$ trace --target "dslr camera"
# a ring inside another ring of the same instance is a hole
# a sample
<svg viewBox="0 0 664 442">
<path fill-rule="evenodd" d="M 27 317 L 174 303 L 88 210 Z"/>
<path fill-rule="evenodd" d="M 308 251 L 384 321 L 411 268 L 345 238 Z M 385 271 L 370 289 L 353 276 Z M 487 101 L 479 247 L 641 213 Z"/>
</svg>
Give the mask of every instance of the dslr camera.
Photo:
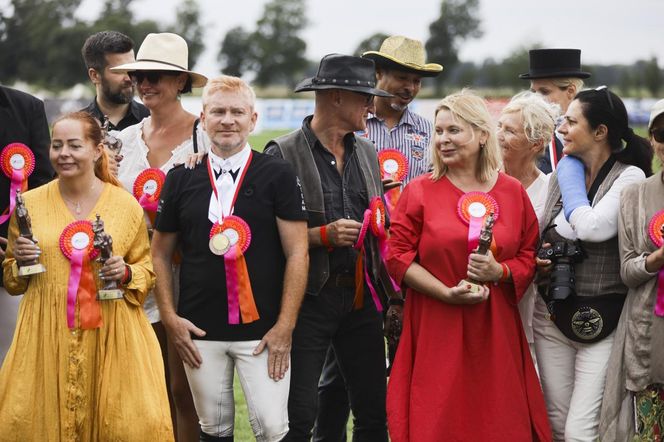
<svg viewBox="0 0 664 442">
<path fill-rule="evenodd" d="M 583 261 L 586 255 L 579 241 L 555 241 L 550 248 L 540 248 L 537 254 L 538 258 L 551 260 L 553 267 L 550 277 L 548 292 L 549 300 L 563 300 L 570 296 L 576 294 L 575 285 L 575 277 L 574 264 Z"/>
</svg>

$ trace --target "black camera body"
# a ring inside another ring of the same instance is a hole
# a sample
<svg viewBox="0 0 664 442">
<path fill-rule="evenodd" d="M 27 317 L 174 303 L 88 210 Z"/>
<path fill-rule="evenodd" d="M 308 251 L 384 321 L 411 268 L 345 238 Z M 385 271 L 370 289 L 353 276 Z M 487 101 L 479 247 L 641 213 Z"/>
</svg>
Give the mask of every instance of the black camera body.
<svg viewBox="0 0 664 442">
<path fill-rule="evenodd" d="M 575 285 L 575 277 L 574 264 L 583 261 L 586 255 L 579 241 L 555 241 L 550 248 L 540 248 L 537 254 L 538 258 L 551 260 L 553 264 L 548 290 L 548 294 L 549 300 L 563 300 L 570 296 L 576 294 Z"/>
</svg>

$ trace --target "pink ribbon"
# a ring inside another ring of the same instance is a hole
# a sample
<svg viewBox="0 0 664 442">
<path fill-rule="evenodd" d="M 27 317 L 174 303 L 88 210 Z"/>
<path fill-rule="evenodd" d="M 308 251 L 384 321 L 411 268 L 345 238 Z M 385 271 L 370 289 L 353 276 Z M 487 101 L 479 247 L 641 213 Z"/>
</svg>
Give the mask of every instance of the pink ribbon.
<svg viewBox="0 0 664 442">
<path fill-rule="evenodd" d="M 23 169 L 12 169 L 12 175 L 10 180 L 9 211 L 7 214 L 0 216 L 0 224 L 4 224 L 11 216 L 15 208 L 15 204 L 16 194 L 17 190 L 20 190 L 24 179 L 24 173 Z"/>
<path fill-rule="evenodd" d="M 664 317 L 664 268 L 658 272 L 658 282 L 657 295 L 655 309 L 655 314 L 660 317 Z"/>
<path fill-rule="evenodd" d="M 382 312 L 383 308 L 375 289 L 372 284 L 369 276 L 367 266 L 365 261 L 364 269 L 364 273 L 365 281 L 367 285 L 369 288 L 373 300 L 376 307 L 377 311 Z"/>
<path fill-rule="evenodd" d="M 150 201 L 150 199 L 152 195 L 146 194 L 148 193 L 143 193 L 139 199 L 138 201 L 140 206 L 144 209 L 149 211 L 156 212 L 158 207 L 158 202 L 156 201 Z"/>
<path fill-rule="evenodd" d="M 386 260 L 388 250 L 387 233 L 383 224 L 381 224 L 377 226 L 378 228 L 378 238 L 379 254 L 384 265 L 387 269 Z M 400 287 L 390 275 L 388 275 L 393 288 L 396 291 L 401 291 Z"/>
<path fill-rule="evenodd" d="M 484 219 L 483 217 L 475 217 L 470 215 L 469 223 L 468 240 L 468 252 L 471 253 L 478 247 L 479 243 L 479 239 Z"/>
<path fill-rule="evenodd" d="M 81 277 L 84 257 L 88 250 L 79 250 L 74 248 L 70 260 L 70 272 L 67 291 L 67 319 L 68 327 L 71 329 L 75 328 L 75 313 L 77 294 Z"/>
<path fill-rule="evenodd" d="M 224 260 L 226 275 L 227 292 L 228 314 L 228 320 L 229 324 L 240 324 L 239 292 L 239 282 L 237 264 L 237 245 L 233 245 L 224 256 Z"/>
</svg>

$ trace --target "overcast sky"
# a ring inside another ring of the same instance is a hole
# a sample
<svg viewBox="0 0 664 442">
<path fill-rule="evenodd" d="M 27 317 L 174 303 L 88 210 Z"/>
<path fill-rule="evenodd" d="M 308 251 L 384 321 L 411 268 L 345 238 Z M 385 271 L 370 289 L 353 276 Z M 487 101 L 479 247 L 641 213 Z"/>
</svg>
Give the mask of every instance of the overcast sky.
<svg viewBox="0 0 664 442">
<path fill-rule="evenodd" d="M 540 43 L 547 47 L 572 47 L 582 49 L 582 63 L 630 63 L 638 59 L 658 58 L 660 66 L 664 65 L 664 0 L 555 0 L 546 2 L 529 0 L 481 0 L 480 13 L 484 34 L 482 38 L 465 42 L 459 57 L 465 61 L 481 61 L 488 57 L 500 59 L 511 53 L 515 48 Z M 308 17 L 311 23 L 302 36 L 307 41 L 307 57 L 315 61 L 330 52 L 351 53 L 362 39 L 376 32 L 404 35 L 423 40 L 428 37 L 428 25 L 438 17 L 441 0 L 306 0 Z M 214 75 L 219 73 L 216 57 L 221 40 L 230 28 L 239 25 L 251 30 L 262 13 L 266 0 L 198 0 L 206 29 L 206 50 L 196 67 L 203 74 Z M 170 22 L 175 21 L 175 10 L 179 0 L 134 0 L 133 7 L 138 18 L 148 18 Z M 93 18 L 99 13 L 102 0 L 84 0 L 79 12 L 82 17 Z M 0 5 L 6 4 L 9 0 L 0 0 Z"/>
</svg>

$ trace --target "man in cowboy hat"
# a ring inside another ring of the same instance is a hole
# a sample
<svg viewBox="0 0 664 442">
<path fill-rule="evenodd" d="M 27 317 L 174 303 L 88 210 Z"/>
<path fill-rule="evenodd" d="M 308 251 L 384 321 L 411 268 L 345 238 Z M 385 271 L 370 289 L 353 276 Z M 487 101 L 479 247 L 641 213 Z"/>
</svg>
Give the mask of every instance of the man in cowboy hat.
<svg viewBox="0 0 664 442">
<path fill-rule="evenodd" d="M 580 60 L 581 51 L 577 49 L 534 49 L 529 51 L 529 72 L 519 75 L 520 79 L 530 80 L 530 89 L 544 97 L 547 101 L 559 105 L 563 116 L 576 93 L 582 89 L 584 84 L 583 79 L 591 77 L 590 73 L 582 71 Z M 538 168 L 547 174 L 556 168 L 557 162 L 563 155 L 562 151 L 563 147 L 562 141 L 556 133 L 544 154 L 538 161 Z"/>
<path fill-rule="evenodd" d="M 389 93 L 376 88 L 375 67 L 373 60 L 331 53 L 322 59 L 316 76 L 304 80 L 295 88 L 296 92 L 315 91 L 315 113 L 305 118 L 301 129 L 271 141 L 267 145 L 266 152 L 280 156 L 292 163 L 301 182 L 308 215 L 309 256 L 310 260 L 306 294 L 293 335 L 291 386 L 289 400 L 289 432 L 284 441 L 309 441 L 317 412 L 317 386 L 328 348 L 332 345 L 347 385 L 355 421 L 354 433 L 358 440 L 387 441 L 385 406 L 385 351 L 382 330 L 382 316 L 369 291 L 378 286 L 381 260 L 375 238 L 369 234 L 355 246 L 366 226 L 361 222 L 372 198 L 382 196 L 383 192 L 376 151 L 372 143 L 364 138 L 355 136 L 356 131 L 365 130 L 366 114 L 375 96 L 390 97 Z M 361 252 L 366 266 L 357 257 Z"/>
<path fill-rule="evenodd" d="M 436 77 L 443 69 L 442 65 L 425 62 L 426 54 L 422 42 L 402 36 L 390 36 L 383 41 L 379 51 L 364 52 L 361 57 L 373 60 L 376 65 L 377 87 L 392 94 L 392 97 L 378 97 L 374 100 L 375 110 L 367 120 L 364 135 L 374 143 L 377 150 L 396 149 L 404 155 L 408 163 L 408 174 L 403 181 L 404 186 L 413 178 L 427 172 L 431 166 L 429 158 L 426 154 L 433 127 L 431 121 L 412 111 L 409 106 L 419 93 L 422 77 Z M 340 440 L 345 434 L 347 421 L 350 409 L 345 385 L 334 356 L 334 351 L 329 351 L 319 386 L 319 414 L 314 432 L 314 440 Z M 396 304 L 388 308 L 393 311 L 401 320 L 403 299 L 399 296 L 392 296 L 390 302 Z M 388 347 L 391 361 L 396 350 L 396 342 L 391 342 Z M 396 318 L 391 313 L 387 318 Z"/>
<path fill-rule="evenodd" d="M 91 114 L 101 122 L 107 115 L 109 119 L 109 130 L 115 130 L 120 131 L 129 126 L 136 124 L 149 115 L 148 108 L 134 100 L 135 85 L 131 80 L 127 72 L 115 72 L 110 69 L 119 65 L 134 62 L 134 42 L 127 36 L 117 31 L 102 31 L 89 36 L 86 40 L 81 51 L 90 81 L 95 85 L 96 98 L 83 110 Z"/>
</svg>

